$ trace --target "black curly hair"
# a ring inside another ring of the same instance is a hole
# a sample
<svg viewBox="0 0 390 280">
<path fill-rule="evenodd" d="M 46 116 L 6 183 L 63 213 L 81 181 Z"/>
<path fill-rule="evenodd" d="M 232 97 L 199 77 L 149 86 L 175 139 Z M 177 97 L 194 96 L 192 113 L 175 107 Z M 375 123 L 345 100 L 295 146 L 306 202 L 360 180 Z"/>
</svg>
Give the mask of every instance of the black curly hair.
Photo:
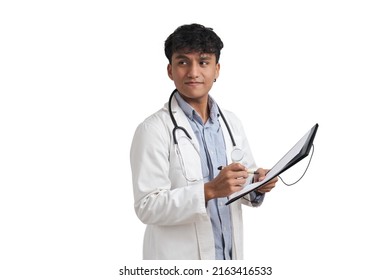
<svg viewBox="0 0 390 280">
<path fill-rule="evenodd" d="M 223 47 L 223 43 L 217 34 L 212 29 L 199 24 L 195 24 L 183 25 L 179 27 L 166 39 L 165 44 L 165 54 L 169 61 L 169 63 L 172 63 L 172 56 L 174 52 L 182 51 L 187 52 L 192 52 L 211 53 L 215 54 L 216 58 L 216 62 L 218 63 L 220 55 L 221 50 Z"/>
</svg>

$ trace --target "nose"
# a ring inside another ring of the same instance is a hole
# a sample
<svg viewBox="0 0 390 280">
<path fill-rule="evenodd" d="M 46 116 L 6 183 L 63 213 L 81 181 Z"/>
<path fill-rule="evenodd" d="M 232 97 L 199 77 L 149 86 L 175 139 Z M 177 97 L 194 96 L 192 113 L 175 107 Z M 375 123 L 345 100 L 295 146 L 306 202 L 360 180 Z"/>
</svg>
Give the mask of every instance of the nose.
<svg viewBox="0 0 390 280">
<path fill-rule="evenodd" d="M 200 71 L 199 67 L 196 63 L 192 63 L 188 71 L 187 76 L 189 78 L 194 79 L 199 77 L 200 75 Z"/>
</svg>

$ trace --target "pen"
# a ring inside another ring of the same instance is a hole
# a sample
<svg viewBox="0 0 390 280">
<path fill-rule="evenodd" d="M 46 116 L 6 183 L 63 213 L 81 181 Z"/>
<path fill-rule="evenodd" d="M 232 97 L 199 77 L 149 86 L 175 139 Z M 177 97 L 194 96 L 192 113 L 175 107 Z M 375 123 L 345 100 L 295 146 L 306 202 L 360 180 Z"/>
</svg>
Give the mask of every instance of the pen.
<svg viewBox="0 0 390 280">
<path fill-rule="evenodd" d="M 246 171 L 250 174 L 258 174 L 260 173 L 252 169 L 250 169 Z M 218 170 L 222 170 L 224 167 L 223 166 L 219 166 L 218 169 Z"/>
</svg>

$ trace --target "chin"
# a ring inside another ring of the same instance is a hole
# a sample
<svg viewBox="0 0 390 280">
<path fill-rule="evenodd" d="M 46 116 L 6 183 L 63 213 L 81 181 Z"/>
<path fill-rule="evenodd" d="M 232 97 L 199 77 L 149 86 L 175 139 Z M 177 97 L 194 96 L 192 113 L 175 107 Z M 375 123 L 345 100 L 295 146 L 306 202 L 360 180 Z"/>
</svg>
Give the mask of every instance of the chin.
<svg viewBox="0 0 390 280">
<path fill-rule="evenodd" d="M 208 95 L 210 89 L 198 88 L 185 88 L 179 89 L 178 87 L 179 92 L 187 98 L 196 99 L 202 98 Z"/>
<path fill-rule="evenodd" d="M 182 92 L 180 90 L 178 91 L 182 94 L 181 95 L 189 99 L 199 99 L 203 98 L 208 95 L 208 92 L 203 92 L 205 91 L 199 92 L 188 91 Z"/>
</svg>

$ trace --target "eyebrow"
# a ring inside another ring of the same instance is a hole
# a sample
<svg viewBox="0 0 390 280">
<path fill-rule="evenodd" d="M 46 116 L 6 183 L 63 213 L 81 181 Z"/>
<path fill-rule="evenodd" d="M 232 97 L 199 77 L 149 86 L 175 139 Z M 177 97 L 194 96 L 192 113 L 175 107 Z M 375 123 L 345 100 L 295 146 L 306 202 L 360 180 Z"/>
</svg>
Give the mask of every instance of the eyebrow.
<svg viewBox="0 0 390 280">
<path fill-rule="evenodd" d="M 202 59 L 210 60 L 213 58 L 209 55 L 200 55 L 201 60 Z"/>
<path fill-rule="evenodd" d="M 176 56 L 175 55 L 174 59 L 187 59 L 188 57 L 182 54 L 180 54 Z"/>
</svg>

